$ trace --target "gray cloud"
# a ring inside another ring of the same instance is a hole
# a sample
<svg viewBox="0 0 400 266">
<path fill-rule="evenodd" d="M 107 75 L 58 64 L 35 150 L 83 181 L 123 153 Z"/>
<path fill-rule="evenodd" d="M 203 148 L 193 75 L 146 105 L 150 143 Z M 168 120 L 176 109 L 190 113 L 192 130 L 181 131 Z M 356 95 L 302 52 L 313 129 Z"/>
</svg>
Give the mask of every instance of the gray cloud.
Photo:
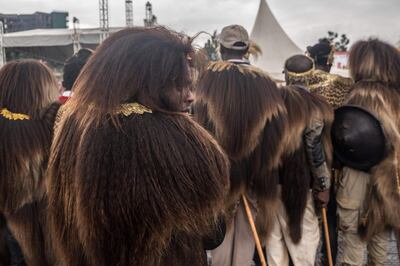
<svg viewBox="0 0 400 266">
<path fill-rule="evenodd" d="M 310 0 L 267 0 L 269 6 L 284 29 L 293 40 L 303 49 L 308 45 L 317 41 L 317 39 L 324 36 L 328 30 L 332 30 L 347 34 L 352 41 L 371 36 L 375 36 L 396 44 L 400 39 L 400 0 L 394 0 Z M 253 26 L 258 7 L 259 0 L 159 0 L 153 0 L 153 9 L 158 18 L 159 23 L 166 25 L 180 31 L 184 31 L 190 34 L 203 30 L 211 32 L 216 29 L 220 29 L 225 25 L 235 23 L 244 25 L 250 31 Z M 70 21 L 74 15 L 79 18 L 82 26 L 96 27 L 98 23 L 98 0 L 66 0 L 62 1 L 54 0 L 0 0 L 1 13 L 31 13 L 38 11 L 64 10 L 70 12 Z M 125 18 L 124 0 L 109 0 L 110 10 L 110 26 L 123 26 Z M 134 24 L 143 26 L 145 0 L 135 0 L 134 5 Z"/>
</svg>

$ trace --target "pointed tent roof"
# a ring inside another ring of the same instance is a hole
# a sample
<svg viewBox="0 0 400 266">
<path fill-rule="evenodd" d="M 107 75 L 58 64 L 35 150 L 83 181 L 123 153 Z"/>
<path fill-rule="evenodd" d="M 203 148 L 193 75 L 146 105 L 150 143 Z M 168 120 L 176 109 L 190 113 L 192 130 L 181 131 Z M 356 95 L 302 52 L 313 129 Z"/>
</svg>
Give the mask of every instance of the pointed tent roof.
<svg viewBox="0 0 400 266">
<path fill-rule="evenodd" d="M 260 0 L 259 9 L 251 35 L 251 39 L 261 47 L 262 51 L 262 55 L 255 59 L 253 63 L 266 71 L 273 77 L 282 79 L 283 77 L 282 73 L 284 61 L 289 57 L 295 54 L 302 54 L 303 52 L 288 36 L 282 28 L 271 11 L 265 0 Z"/>
</svg>

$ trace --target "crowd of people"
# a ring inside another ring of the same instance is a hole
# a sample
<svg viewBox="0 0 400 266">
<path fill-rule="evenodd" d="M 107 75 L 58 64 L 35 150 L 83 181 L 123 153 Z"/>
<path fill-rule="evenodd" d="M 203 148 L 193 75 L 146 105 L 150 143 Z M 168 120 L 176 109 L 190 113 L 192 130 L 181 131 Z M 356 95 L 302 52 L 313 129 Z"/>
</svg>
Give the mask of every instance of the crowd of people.
<svg viewBox="0 0 400 266">
<path fill-rule="evenodd" d="M 111 35 L 94 51 L 83 49 L 66 61 L 63 79 L 64 94 L 60 95 L 55 77 L 45 64 L 34 60 L 20 60 L 9 62 L 0 69 L 0 265 L 75 265 L 79 266 L 124 265 L 181 265 L 250 266 L 254 265 L 299 266 L 315 265 L 319 251 L 324 265 L 363 265 L 366 248 L 368 265 L 385 265 L 391 233 L 400 231 L 400 189 L 399 170 L 400 148 L 400 53 L 393 46 L 376 39 L 358 41 L 351 47 L 349 61 L 350 79 L 330 74 L 334 49 L 323 41 L 307 48 L 307 53 L 292 56 L 282 63 L 285 84 L 272 79 L 266 72 L 250 64 L 248 54 L 251 42 L 246 30 L 241 25 L 231 25 L 224 28 L 218 38 L 221 60 L 204 63 L 202 52 L 194 48 L 192 38 L 163 27 L 124 29 Z M 337 259 L 337 231 L 342 233 L 341 249 L 343 254 Z"/>
</svg>

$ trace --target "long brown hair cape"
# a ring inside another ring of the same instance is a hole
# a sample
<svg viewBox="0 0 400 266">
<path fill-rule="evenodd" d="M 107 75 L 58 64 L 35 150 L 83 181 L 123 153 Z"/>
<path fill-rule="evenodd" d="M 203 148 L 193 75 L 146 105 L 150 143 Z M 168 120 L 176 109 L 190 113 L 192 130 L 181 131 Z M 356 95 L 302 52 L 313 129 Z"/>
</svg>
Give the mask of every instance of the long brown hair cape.
<svg viewBox="0 0 400 266">
<path fill-rule="evenodd" d="M 0 141 L 1 145 L 0 154 L 0 211 L 4 216 L 8 226 L 21 247 L 27 265 L 47 265 L 50 254 L 46 254 L 49 250 L 48 243 L 45 239 L 45 216 L 43 212 L 45 208 L 44 181 L 44 174 L 47 164 L 53 130 L 53 124 L 59 105 L 57 101 L 57 85 L 55 79 L 50 70 L 43 64 L 34 60 L 21 60 L 7 63 L 0 71 Z"/>
<path fill-rule="evenodd" d="M 400 108 L 399 104 L 400 100 L 400 95 L 395 89 L 379 82 L 362 81 L 357 83 L 352 90 L 346 103 L 349 104 L 362 106 L 376 115 L 381 121 L 387 141 L 387 154 L 384 160 L 375 166 L 370 170 L 371 176 L 370 186 L 368 192 L 366 200 L 366 212 L 363 216 L 363 221 L 360 225 L 359 232 L 365 240 L 369 240 L 376 234 L 382 231 L 388 226 L 395 228 L 400 228 L 400 189 L 399 178 L 400 142 L 400 135 L 399 118 Z"/>
<path fill-rule="evenodd" d="M 205 265 L 205 257 L 200 238 L 209 232 L 222 208 L 222 201 L 228 185 L 228 161 L 218 145 L 206 131 L 184 114 L 172 113 L 162 109 L 163 90 L 183 89 L 191 83 L 187 55 L 191 50 L 190 44 L 184 42 L 182 36 L 162 28 L 133 28 L 120 31 L 104 41 L 91 58 L 80 75 L 74 88 L 75 94 L 66 105 L 55 134 L 48 171 L 49 217 L 52 228 L 52 236 L 61 265 Z M 147 99 L 147 106 L 130 103 L 139 101 L 138 94 Z"/>
<path fill-rule="evenodd" d="M 386 43 L 376 39 L 365 40 L 359 41 L 351 47 L 349 58 L 349 65 L 351 76 L 356 82 L 350 94 L 346 103 L 361 106 L 367 109 L 376 115 L 381 121 L 387 140 L 387 157 L 370 170 L 371 176 L 370 186 L 366 200 L 366 212 L 363 216 L 362 222 L 359 227 L 359 232 L 365 240 L 370 240 L 375 234 L 380 232 L 388 226 L 399 229 L 400 225 L 400 178 L 399 174 L 400 144 L 400 54 L 396 48 Z"/>
<path fill-rule="evenodd" d="M 277 193 L 278 177 L 278 170 L 282 153 L 284 149 L 287 130 L 286 109 L 275 83 L 262 71 L 256 67 L 245 65 L 238 65 L 224 61 L 211 63 L 206 71 L 201 76 L 196 89 L 196 104 L 194 110 L 195 118 L 212 133 L 231 159 L 231 189 L 226 205 L 228 209 L 238 198 L 242 193 L 249 192 L 257 198 L 260 212 L 257 217 L 258 231 L 264 236 L 272 218 L 273 208 Z"/>
<path fill-rule="evenodd" d="M 330 130 L 333 119 L 333 111 L 329 104 L 322 98 L 307 91 L 305 87 L 291 86 L 279 88 L 286 107 L 288 116 L 288 122 L 290 126 L 288 133 L 288 144 L 282 159 L 282 164 L 280 172 L 280 176 L 282 184 L 282 200 L 284 204 L 288 218 L 288 225 L 290 236 L 294 243 L 299 243 L 302 235 L 302 222 L 306 206 L 308 193 L 312 179 L 308 161 L 306 156 L 305 145 L 303 140 L 304 130 L 316 119 L 324 122 L 324 128 L 322 134 L 322 142 L 324 146 L 325 157 L 329 166 L 331 165 L 332 157 L 332 150 L 330 136 Z"/>
</svg>

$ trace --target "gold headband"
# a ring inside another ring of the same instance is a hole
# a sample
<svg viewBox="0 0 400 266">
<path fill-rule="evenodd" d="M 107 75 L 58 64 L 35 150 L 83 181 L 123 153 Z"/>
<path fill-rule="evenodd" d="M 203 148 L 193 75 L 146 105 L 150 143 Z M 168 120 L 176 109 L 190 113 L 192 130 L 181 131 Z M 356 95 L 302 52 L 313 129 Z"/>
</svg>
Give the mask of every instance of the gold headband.
<svg viewBox="0 0 400 266">
<path fill-rule="evenodd" d="M 15 113 L 14 113 L 10 111 L 6 108 L 2 108 L 0 112 L 0 115 L 9 120 L 14 120 L 12 121 L 21 120 L 30 120 L 30 116 L 25 114 Z"/>
<path fill-rule="evenodd" d="M 284 69 L 282 73 L 285 73 L 285 70 L 289 78 L 294 78 L 298 77 L 301 78 L 306 76 L 312 73 L 315 69 L 315 62 L 313 58 L 311 56 L 310 58 L 309 51 L 308 53 L 307 51 L 305 56 L 312 62 L 312 68 L 309 70 L 305 72 L 298 73 L 296 72 L 292 72 L 288 70 L 287 69 L 287 65 L 288 61 L 290 58 L 286 60 L 284 65 Z"/>
<path fill-rule="evenodd" d="M 289 77 L 304 77 L 311 74 L 314 70 L 314 67 L 309 70 L 305 72 L 299 73 L 293 72 L 286 70 L 287 73 Z"/>
</svg>

